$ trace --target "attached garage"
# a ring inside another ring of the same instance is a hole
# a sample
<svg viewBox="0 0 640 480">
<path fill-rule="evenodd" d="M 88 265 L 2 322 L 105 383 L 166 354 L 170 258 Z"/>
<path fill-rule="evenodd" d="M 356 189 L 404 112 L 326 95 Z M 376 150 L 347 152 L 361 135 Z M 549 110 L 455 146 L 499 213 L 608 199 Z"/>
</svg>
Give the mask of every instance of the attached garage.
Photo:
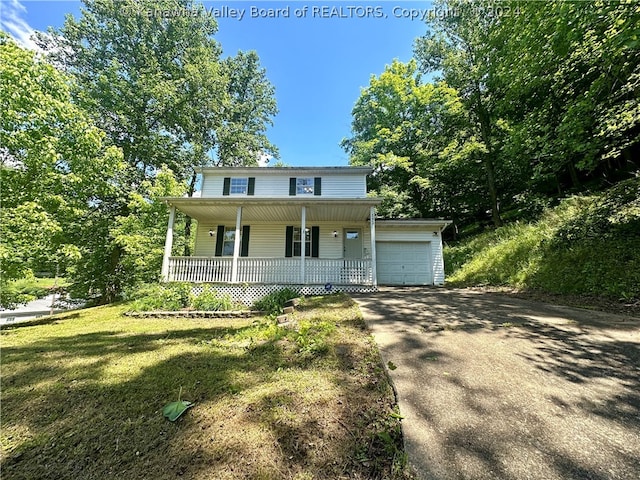
<svg viewBox="0 0 640 480">
<path fill-rule="evenodd" d="M 409 220 L 400 219 L 396 220 L 389 220 L 381 219 L 376 221 L 376 274 L 378 285 L 442 285 L 444 281 L 444 264 L 442 254 L 442 247 L 441 232 L 450 222 L 442 220 L 421 219 Z"/>
<path fill-rule="evenodd" d="M 377 242 L 377 271 L 378 283 L 384 285 L 433 285 L 433 274 L 431 264 L 431 247 L 430 242 Z"/>
</svg>

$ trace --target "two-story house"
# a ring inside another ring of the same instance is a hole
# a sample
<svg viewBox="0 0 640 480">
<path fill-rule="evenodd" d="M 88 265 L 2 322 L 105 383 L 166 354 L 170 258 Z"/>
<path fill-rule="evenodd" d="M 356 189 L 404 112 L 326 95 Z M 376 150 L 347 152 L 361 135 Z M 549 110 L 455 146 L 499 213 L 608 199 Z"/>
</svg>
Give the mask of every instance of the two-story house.
<svg viewBox="0 0 640 480">
<path fill-rule="evenodd" d="M 441 233 L 450 221 L 427 219 L 376 219 L 376 208 L 382 199 L 367 196 L 366 177 L 372 170 L 367 167 L 292 167 L 272 168 L 250 167 L 201 169 L 203 178 L 200 197 L 172 197 L 163 199 L 171 207 L 162 268 L 162 278 L 167 281 L 209 282 L 239 287 L 246 291 L 251 285 L 258 295 L 283 286 L 295 286 L 307 295 L 339 290 L 354 292 L 375 290 L 378 284 L 397 285 L 441 285 L 444 281 Z M 194 255 L 190 257 L 171 257 L 174 219 L 176 208 L 198 221 Z"/>
</svg>

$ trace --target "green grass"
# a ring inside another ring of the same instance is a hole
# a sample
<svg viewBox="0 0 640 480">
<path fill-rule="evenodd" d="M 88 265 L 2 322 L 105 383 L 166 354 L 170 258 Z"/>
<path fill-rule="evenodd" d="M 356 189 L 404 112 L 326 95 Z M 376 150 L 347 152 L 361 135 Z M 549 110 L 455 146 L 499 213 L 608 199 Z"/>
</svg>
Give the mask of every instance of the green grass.
<svg viewBox="0 0 640 480">
<path fill-rule="evenodd" d="M 230 320 L 192 319 L 139 319 L 121 315 L 131 307 L 126 304 L 70 312 L 30 326 L 13 326 L 2 330 L 2 428 L 0 434 L 3 476 L 7 478 L 93 478 L 268 478 L 407 478 L 392 389 L 387 382 L 376 348 L 365 328 L 357 306 L 346 295 L 331 296 L 307 299 L 293 317 L 298 328 L 285 329 L 264 318 Z M 173 424 L 162 417 L 162 407 L 176 398 L 181 387 L 183 399 L 196 404 Z"/>
<path fill-rule="evenodd" d="M 480 285 L 505 286 L 562 294 L 583 294 L 624 300 L 640 298 L 640 179 L 634 179 L 623 183 L 600 195 L 575 197 L 564 200 L 559 206 L 545 211 L 538 221 L 529 223 L 515 222 L 444 248 L 448 284 L 460 286 L 476 286 Z"/>
<path fill-rule="evenodd" d="M 31 277 L 9 282 L 3 286 L 0 302 L 11 304 L 15 302 L 21 303 L 26 302 L 47 296 L 54 287 L 61 288 L 68 286 L 68 284 L 64 278 L 50 278 Z"/>
</svg>

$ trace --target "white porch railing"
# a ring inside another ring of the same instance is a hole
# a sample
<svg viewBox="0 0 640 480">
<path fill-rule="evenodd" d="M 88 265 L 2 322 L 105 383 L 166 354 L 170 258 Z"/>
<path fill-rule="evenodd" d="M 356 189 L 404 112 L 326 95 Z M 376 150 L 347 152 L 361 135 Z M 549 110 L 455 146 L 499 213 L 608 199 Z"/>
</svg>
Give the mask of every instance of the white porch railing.
<svg viewBox="0 0 640 480">
<path fill-rule="evenodd" d="M 232 272 L 232 258 L 224 257 L 170 257 L 169 262 L 168 281 L 175 281 L 199 283 L 210 282 L 220 282 L 227 283 L 231 282 Z"/>
<path fill-rule="evenodd" d="M 260 258 L 240 257 L 238 261 L 237 283 L 288 284 L 304 284 L 369 285 L 373 284 L 372 261 L 368 259 L 329 259 L 305 258 L 305 278 L 301 280 L 301 258 Z M 198 283 L 210 282 L 221 283 L 230 283 L 232 279 L 232 258 L 226 257 L 169 257 L 169 264 L 168 281 L 182 281 Z"/>
<path fill-rule="evenodd" d="M 372 284 L 372 277 L 371 260 L 357 259 L 325 259 L 309 258 L 305 260 L 305 284 L 324 284 L 329 283 L 343 285 L 368 285 Z"/>
</svg>

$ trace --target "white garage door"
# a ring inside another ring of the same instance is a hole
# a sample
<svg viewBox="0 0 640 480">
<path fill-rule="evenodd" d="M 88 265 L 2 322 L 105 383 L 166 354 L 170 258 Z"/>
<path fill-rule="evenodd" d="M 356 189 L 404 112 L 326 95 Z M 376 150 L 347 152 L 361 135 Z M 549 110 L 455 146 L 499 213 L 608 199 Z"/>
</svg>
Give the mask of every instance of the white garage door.
<svg viewBox="0 0 640 480">
<path fill-rule="evenodd" d="M 384 285 L 426 285 L 433 284 L 431 261 L 431 251 L 429 242 L 376 242 L 377 271 L 378 283 Z"/>
</svg>

